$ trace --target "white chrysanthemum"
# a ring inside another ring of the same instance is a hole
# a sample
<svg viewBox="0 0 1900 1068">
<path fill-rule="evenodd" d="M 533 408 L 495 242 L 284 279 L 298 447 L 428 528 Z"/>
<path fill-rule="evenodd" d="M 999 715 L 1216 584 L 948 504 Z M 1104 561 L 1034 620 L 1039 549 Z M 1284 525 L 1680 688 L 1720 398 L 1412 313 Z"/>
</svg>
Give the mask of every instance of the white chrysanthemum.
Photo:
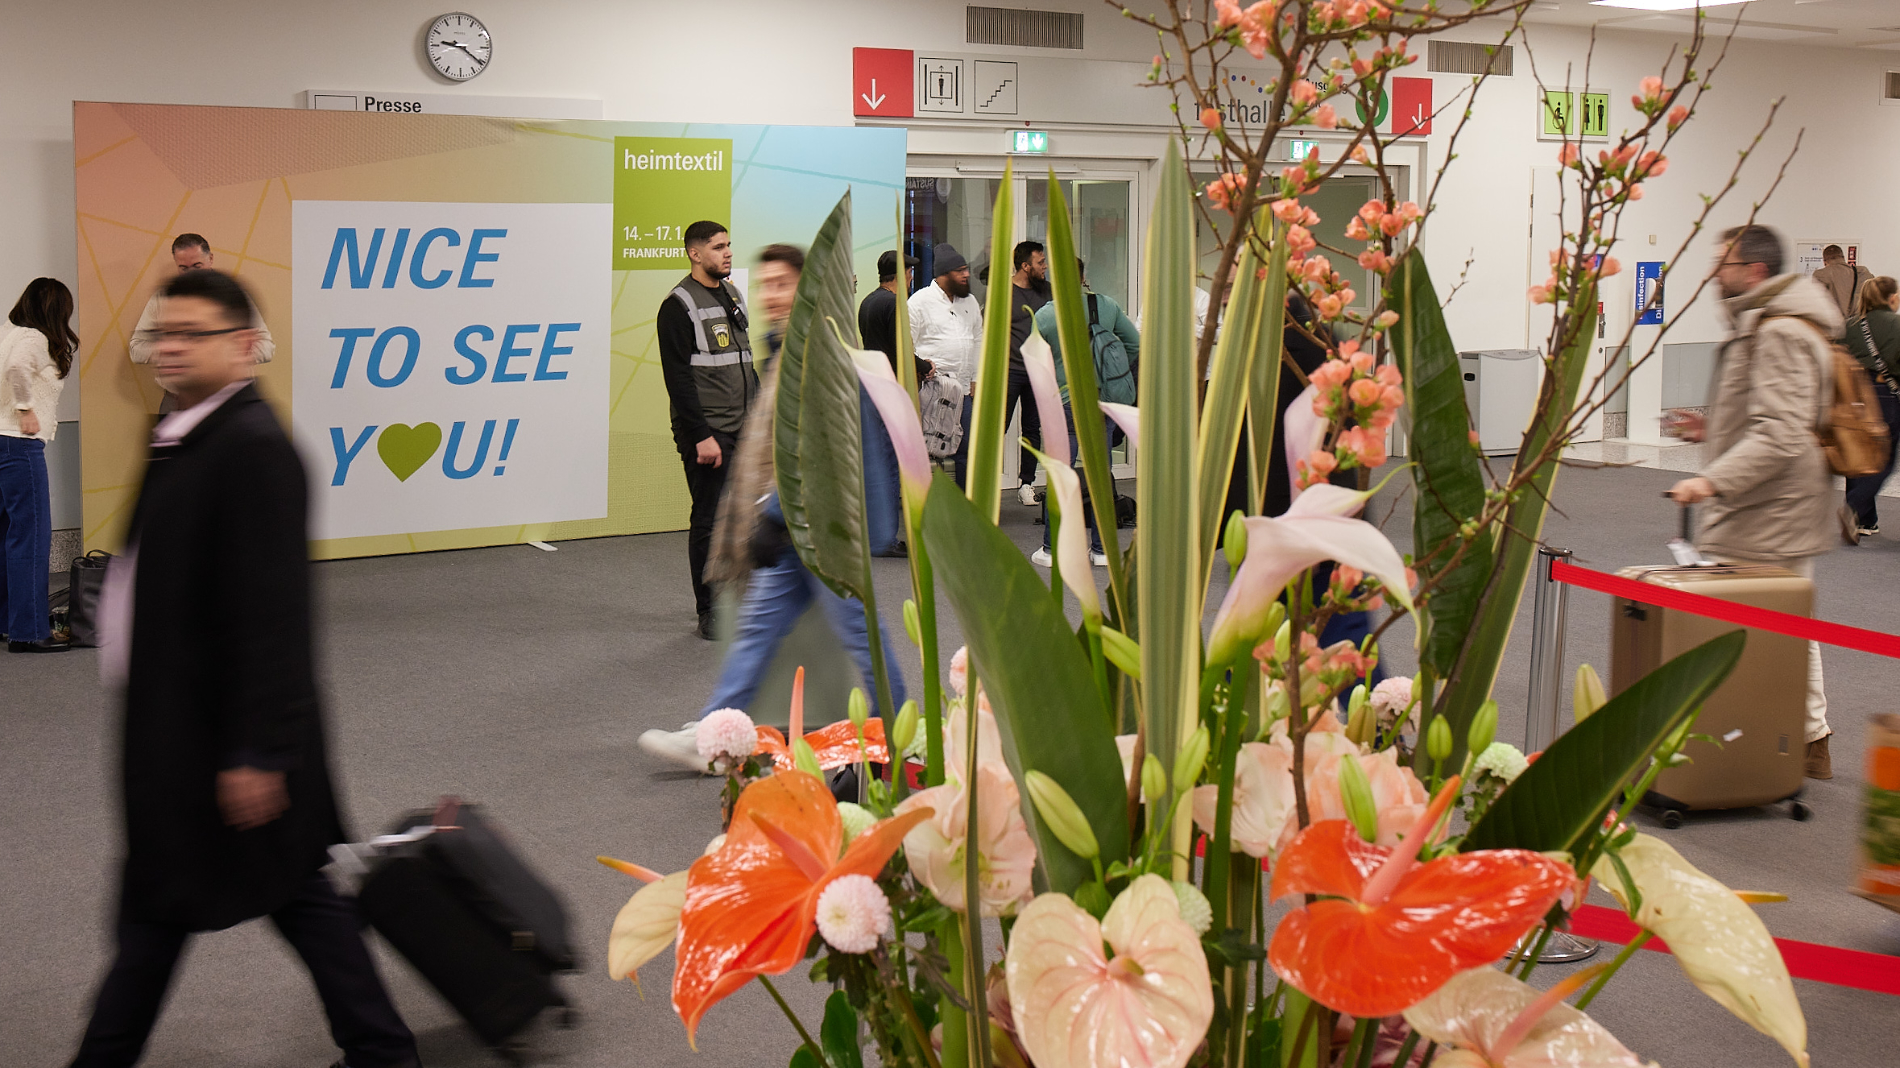
<svg viewBox="0 0 1900 1068">
<path fill-rule="evenodd" d="M 1479 755 L 1473 769 L 1481 773 L 1487 773 L 1500 779 L 1509 785 L 1528 767 L 1528 761 L 1516 747 L 1504 742 L 1494 742 Z"/>
<path fill-rule="evenodd" d="M 865 953 L 876 947 L 882 935 L 891 925 L 891 907 L 885 894 L 869 876 L 848 873 L 832 881 L 819 896 L 816 913 L 816 924 L 821 935 L 827 943 L 839 951 L 849 953 Z"/>
<path fill-rule="evenodd" d="M 1190 882 L 1172 880 L 1171 884 L 1183 921 L 1187 923 L 1197 936 L 1205 934 L 1211 929 L 1213 918 L 1210 904 L 1202 892 Z"/>
<path fill-rule="evenodd" d="M 1413 687 L 1412 679 L 1405 677 L 1393 677 L 1380 682 L 1371 693 L 1369 700 L 1374 708 L 1389 715 L 1395 714 L 1411 704 Z"/>
<path fill-rule="evenodd" d="M 849 802 L 838 802 L 837 807 L 842 825 L 844 843 L 848 844 L 858 836 L 876 824 L 878 818 L 869 811 L 857 804 Z"/>
<path fill-rule="evenodd" d="M 967 686 L 967 646 L 958 648 L 951 658 L 949 669 L 949 685 L 956 696 L 961 697 L 966 696 Z"/>
<path fill-rule="evenodd" d="M 712 711 L 700 721 L 695 736 L 695 743 L 699 755 L 709 762 L 720 759 L 743 760 L 751 756 L 757 750 L 758 738 L 754 723 L 746 713 L 736 708 L 725 708 Z"/>
</svg>

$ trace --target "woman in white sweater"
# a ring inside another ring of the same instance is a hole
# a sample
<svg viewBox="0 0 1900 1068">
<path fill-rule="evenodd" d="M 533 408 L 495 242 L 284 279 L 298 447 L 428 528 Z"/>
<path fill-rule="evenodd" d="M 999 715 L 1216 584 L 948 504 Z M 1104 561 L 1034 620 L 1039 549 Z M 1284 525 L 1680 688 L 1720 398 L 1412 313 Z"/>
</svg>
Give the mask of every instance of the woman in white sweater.
<svg viewBox="0 0 1900 1068">
<path fill-rule="evenodd" d="M 79 342 L 70 324 L 75 302 L 68 288 L 57 280 L 42 277 L 30 282 L 0 328 L 0 545 L 4 551 L 4 568 L 0 568 L 0 629 L 7 636 L 9 652 L 57 652 L 69 646 L 50 640 L 47 597 L 51 532 L 49 488 L 44 451 L 57 429 L 57 402 Z"/>
</svg>

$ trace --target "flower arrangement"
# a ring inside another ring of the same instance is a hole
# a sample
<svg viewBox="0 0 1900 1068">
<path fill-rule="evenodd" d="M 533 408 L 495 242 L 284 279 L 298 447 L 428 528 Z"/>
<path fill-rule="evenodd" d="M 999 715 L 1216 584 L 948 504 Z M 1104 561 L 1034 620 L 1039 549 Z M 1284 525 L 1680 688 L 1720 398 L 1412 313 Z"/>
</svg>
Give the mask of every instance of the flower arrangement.
<svg viewBox="0 0 1900 1068">
<path fill-rule="evenodd" d="M 1508 472 L 1488 473 L 1474 450 L 1453 346 L 1417 244 L 1431 207 L 1399 198 L 1383 162 L 1388 134 L 1346 122 L 1337 103 L 1374 104 L 1421 36 L 1490 19 L 1516 29 L 1527 2 L 1475 1 L 1458 15 L 1368 0 L 1218 0 L 1139 17 L 1171 44 L 1150 75 L 1196 123 L 1170 145 L 1147 242 L 1139 407 L 1099 404 L 1068 211 L 1053 180 L 1048 243 L 1061 357 L 1033 333 L 1021 350 L 1045 425 L 1063 425 L 1054 360 L 1063 360 L 1078 443 L 1048 440 L 1053 567 L 1047 584 L 997 526 L 1008 342 L 1007 287 L 992 287 L 972 429 L 967 493 L 931 472 L 919 425 L 901 300 L 897 366 L 852 344 L 849 194 L 814 237 L 781 355 L 774 461 L 790 538 L 811 570 L 874 616 L 855 413 L 860 388 L 885 420 L 898 457 L 913 590 L 902 619 L 923 661 L 924 695 L 882 721 L 855 692 L 841 722 L 806 735 L 796 695 L 786 736 L 723 710 L 701 726 L 700 754 L 727 778 L 724 831 L 684 873 L 607 862 L 644 883 L 615 920 L 608 967 L 618 979 L 676 945 L 672 1004 L 691 1036 L 720 1000 L 754 980 L 772 990 L 797 1036 L 793 1068 L 858 1068 L 867 1040 L 883 1064 L 928 1068 L 1435 1064 L 1443 1068 L 1645 1064 L 1583 1012 L 1644 939 L 1666 937 L 1692 983 L 1807 1064 L 1805 1026 L 1785 967 L 1751 906 L 1773 896 L 1731 892 L 1620 819 L 1691 739 L 1697 708 L 1741 656 L 1739 632 L 1686 652 L 1613 697 L 1581 671 L 1575 728 L 1537 755 L 1498 743 L 1491 691 L 1564 442 L 1590 407 L 1579 390 L 1621 210 L 1668 167 L 1664 151 L 1708 85 L 1701 40 L 1634 95 L 1639 125 L 1588 162 L 1575 142 L 1559 151 L 1576 196 L 1549 279 L 1529 295 L 1553 311 L 1540 404 Z M 1620 955 L 1540 993 L 1524 981 L 1594 882 L 1611 892 L 1645 933 Z M 1141 525 L 1099 589 L 1088 561 L 1083 510 L 1115 532 L 1106 425 L 1096 408 L 1137 441 Z M 1415 555 L 1410 557 L 1362 518 L 1394 419 L 1410 412 Z M 1373 169 L 1384 191 L 1347 222 L 1348 249 L 1321 249 L 1305 197 L 1348 160 Z M 1265 125 L 1228 122 L 1219 64 L 1240 51 L 1279 64 Z M 1339 163 L 1309 157 L 1268 175 L 1267 152 L 1283 128 L 1304 124 L 1353 134 Z M 1222 240 L 1212 288 L 1232 295 L 1193 336 L 1194 212 Z M 836 986 L 816 1034 L 778 998 L 770 980 L 808 962 L 810 978 Z M 1385 629 L 1409 615 L 1419 632 L 1419 674 L 1372 684 Z M 1327 351 L 1280 417 L 1278 373 L 1289 331 Z M 1291 507 L 1263 514 L 1275 434 L 1284 442 Z M 944 660 L 935 625 L 940 600 L 955 612 L 969 644 Z M 1335 618 L 1388 610 L 1358 642 L 1322 638 Z M 1239 451 L 1249 494 L 1246 512 L 1219 514 Z M 1009 181 L 994 210 L 993 251 L 1013 246 Z M 1214 558 L 1224 553 L 1233 575 L 1204 635 Z M 1335 264 L 1355 263 L 1381 280 L 1366 308 Z M 824 772 L 857 765 L 857 799 L 835 801 Z M 1196 192 L 1183 153 L 1211 155 L 1222 172 Z M 1004 945 L 986 946 L 984 917 L 999 920 Z M 910 758 L 921 768 L 921 789 L 897 769 Z M 1270 926 L 1268 904 L 1292 903 Z"/>
</svg>

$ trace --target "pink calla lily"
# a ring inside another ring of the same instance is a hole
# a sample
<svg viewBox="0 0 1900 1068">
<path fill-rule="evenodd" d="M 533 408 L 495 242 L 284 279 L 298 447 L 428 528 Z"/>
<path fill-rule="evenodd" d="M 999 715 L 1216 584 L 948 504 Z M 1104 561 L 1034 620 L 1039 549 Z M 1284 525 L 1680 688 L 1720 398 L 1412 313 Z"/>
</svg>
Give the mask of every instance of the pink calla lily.
<svg viewBox="0 0 1900 1068">
<path fill-rule="evenodd" d="M 1387 595 L 1409 608 L 1412 603 L 1403 559 L 1387 538 L 1373 525 L 1341 514 L 1362 504 L 1366 495 L 1327 485 L 1316 485 L 1296 500 L 1286 514 L 1278 518 L 1254 517 L 1246 519 L 1248 552 L 1217 613 L 1209 640 L 1208 663 L 1224 665 L 1261 642 L 1268 609 L 1294 575 L 1330 559 L 1354 567 L 1382 582 Z"/>
<path fill-rule="evenodd" d="M 1094 582 L 1088 544 L 1087 521 L 1079 477 L 1071 466 L 1053 456 L 1029 446 L 1041 462 L 1048 481 L 1048 491 L 1057 505 L 1052 514 L 1056 524 L 1054 547 L 1062 581 L 1078 599 L 1085 617 L 1098 620 L 1101 616 L 1100 594 Z M 1045 441 L 1054 442 L 1054 438 L 1045 435 Z"/>
<path fill-rule="evenodd" d="M 1064 406 L 1061 396 L 1052 349 L 1033 326 L 1020 347 L 1024 366 L 1028 376 L 1042 426 L 1047 429 L 1065 427 Z M 1044 465 L 1068 467 L 1072 463 L 1067 434 L 1057 428 L 1043 433 L 1043 442 L 1055 463 Z"/>
<path fill-rule="evenodd" d="M 922 434 L 920 418 L 909 394 L 897 379 L 886 357 L 881 352 L 849 349 L 859 378 L 883 421 L 893 444 L 902 482 L 920 502 L 928 492 L 930 481 L 930 462 Z"/>
<path fill-rule="evenodd" d="M 1127 437 L 1134 448 L 1139 450 L 1139 432 L 1140 428 L 1139 409 L 1135 406 L 1097 401 L 1101 410 L 1111 418 Z"/>
<path fill-rule="evenodd" d="M 1283 436 L 1288 479 L 1294 501 L 1304 495 L 1299 486 L 1297 464 L 1308 457 L 1324 440 L 1328 422 L 1314 411 L 1314 402 L 1318 395 L 1317 388 L 1310 384 L 1293 401 L 1283 415 Z"/>
<path fill-rule="evenodd" d="M 1137 878 L 1115 900 L 1101 923 L 1062 893 L 1037 896 L 1014 926 L 1005 964 L 1012 1013 L 1022 1045 L 1037 1068 L 1182 1068 L 1199 1048 L 1214 1011 L 1205 952 L 1192 928 L 1183 920 L 1174 891 L 1166 880 L 1150 873 Z"/>
</svg>

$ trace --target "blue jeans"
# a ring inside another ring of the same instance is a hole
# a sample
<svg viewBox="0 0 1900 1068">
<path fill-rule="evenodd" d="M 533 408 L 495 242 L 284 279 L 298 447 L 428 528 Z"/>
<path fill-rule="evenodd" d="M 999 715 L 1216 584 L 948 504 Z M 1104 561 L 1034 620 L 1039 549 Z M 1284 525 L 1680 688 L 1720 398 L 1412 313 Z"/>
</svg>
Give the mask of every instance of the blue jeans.
<svg viewBox="0 0 1900 1068">
<path fill-rule="evenodd" d="M 1896 446 L 1900 444 L 1900 399 L 1892 388 L 1883 381 L 1875 384 L 1878 402 L 1890 435 L 1886 464 L 1877 475 L 1846 479 L 1846 502 L 1853 510 L 1861 526 L 1867 528 L 1878 528 L 1877 495 L 1895 468 Z"/>
<path fill-rule="evenodd" d="M 864 609 L 860 602 L 839 597 L 803 564 L 795 550 L 788 546 L 775 564 L 753 570 L 740 610 L 736 630 L 714 691 L 699 717 L 721 708 L 744 708 L 751 703 L 779 647 L 808 606 L 816 600 L 857 665 L 873 708 L 877 705 L 875 678 L 870 656 Z M 900 707 L 905 699 L 903 681 L 880 621 L 879 635 L 894 702 Z"/>
<path fill-rule="evenodd" d="M 875 556 L 888 556 L 895 548 L 902 530 L 902 518 L 899 473 L 893 445 L 887 428 L 865 390 L 860 387 L 860 412 L 867 529 L 870 553 Z"/>
<path fill-rule="evenodd" d="M 44 455 L 45 443 L 37 439 L 0 435 L 0 544 L 4 549 L 4 568 L 0 568 L 0 626 L 11 641 L 40 642 L 50 637 L 48 614 L 48 561 L 50 553 L 50 503 L 48 478 Z"/>
</svg>

